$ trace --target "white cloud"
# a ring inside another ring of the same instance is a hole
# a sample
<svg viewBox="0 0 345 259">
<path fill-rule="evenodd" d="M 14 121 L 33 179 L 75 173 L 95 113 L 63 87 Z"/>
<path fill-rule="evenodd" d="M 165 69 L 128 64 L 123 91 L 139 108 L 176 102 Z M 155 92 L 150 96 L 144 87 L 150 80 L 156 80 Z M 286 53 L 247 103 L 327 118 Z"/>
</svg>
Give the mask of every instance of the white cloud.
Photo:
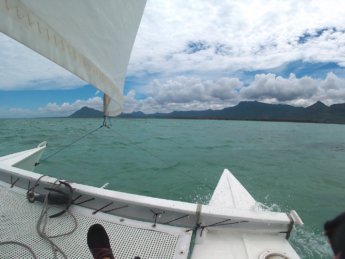
<svg viewBox="0 0 345 259">
<path fill-rule="evenodd" d="M 196 75 L 217 74 L 221 71 L 271 69 L 291 61 L 302 60 L 317 62 L 335 62 L 345 67 L 345 2 L 341 0 L 314 0 L 292 0 L 288 1 L 272 0 L 213 1 L 201 0 L 187 1 L 176 0 L 172 1 L 148 1 L 132 54 L 128 74 L 144 76 L 148 73 L 159 73 L 169 76 L 183 75 L 192 72 Z M 58 88 L 69 88 L 81 86 L 84 82 L 41 56 L 0 34 L 0 89 L 21 89 L 25 87 L 44 89 L 51 87 Z M 193 44 L 203 44 L 197 51 L 193 51 Z M 304 42 L 299 44 L 299 40 Z"/>
<path fill-rule="evenodd" d="M 160 103 L 184 103 L 194 101 L 205 101 L 214 99 L 225 100 L 234 98 L 233 90 L 241 87 L 241 83 L 238 79 L 232 78 L 222 78 L 216 81 L 206 80 L 202 80 L 198 78 L 182 77 L 177 77 L 177 78 L 169 80 L 163 83 L 158 80 L 153 80 L 146 91 L 146 93 L 150 96 L 154 95 L 156 100 Z"/>
<path fill-rule="evenodd" d="M 141 111 L 145 113 L 155 113 L 157 112 L 166 113 L 174 111 L 201 110 L 212 109 L 217 110 L 236 105 L 242 100 L 256 100 L 268 103 L 283 103 L 298 106 L 308 106 L 320 100 L 328 105 L 345 102 L 345 79 L 337 77 L 334 73 L 329 73 L 324 80 L 307 77 L 297 78 L 292 74 L 287 79 L 273 74 L 263 74 L 257 75 L 253 81 L 247 86 L 243 86 L 243 83 L 237 78 L 232 78 L 224 77 L 217 80 L 204 80 L 193 77 L 178 77 L 165 81 L 155 80 L 148 87 L 148 91 L 149 97 L 138 99 L 135 90 L 131 90 L 124 98 L 124 112 L 129 113 L 137 111 Z M 86 100 L 78 100 L 72 103 L 65 103 L 61 104 L 53 103 L 49 103 L 45 106 L 34 110 L 16 108 L 6 109 L 0 109 L 0 117 L 46 117 L 67 116 L 79 109 L 86 106 L 100 110 L 102 110 L 102 97 L 95 96 Z"/>
<path fill-rule="evenodd" d="M 39 116 L 48 116 L 52 117 L 59 116 L 69 116 L 69 115 L 85 106 L 96 109 L 101 110 L 103 109 L 103 102 L 102 98 L 98 97 L 94 97 L 86 100 L 76 100 L 75 102 L 71 103 L 64 103 L 60 105 L 56 103 L 49 103 L 44 107 L 42 107 L 38 108 L 38 112 Z"/>
<path fill-rule="evenodd" d="M 220 109 L 238 103 L 238 92 L 242 84 L 240 80 L 236 78 L 221 78 L 217 80 L 202 80 L 198 78 L 190 77 L 178 77 L 162 82 L 159 80 L 154 80 L 148 87 L 146 94 L 151 97 L 139 100 L 136 99 L 134 90 L 130 91 L 126 97 L 125 95 L 125 106 L 124 111 L 127 113 L 135 111 L 142 111 L 146 113 L 167 112 L 182 110 L 193 110 Z"/>
<path fill-rule="evenodd" d="M 271 74 L 258 75 L 248 86 L 244 87 L 243 78 L 235 78 L 228 75 L 238 75 L 245 71 L 276 68 L 292 61 L 301 60 L 315 63 L 320 62 L 334 62 L 345 68 L 345 0 L 292 0 L 288 1 L 274 0 L 245 0 L 241 1 L 221 0 L 210 1 L 204 0 L 187 1 L 176 0 L 172 1 L 148 1 L 133 51 L 128 71 L 129 75 L 137 77 L 139 81 L 149 75 L 157 78 L 149 83 L 146 92 L 138 86 L 136 91 L 142 96 L 144 92 L 149 97 L 138 100 L 133 90 L 126 97 L 125 111 L 141 110 L 147 112 L 168 112 L 174 110 L 197 110 L 210 108 L 218 109 L 235 104 L 244 98 L 250 100 L 256 99 L 268 102 L 281 102 L 305 106 L 317 100 L 321 100 L 328 104 L 345 101 L 344 96 L 343 80 L 331 73 L 323 80 L 309 77 L 297 78 L 293 76 L 284 78 Z M 82 86 L 84 82 L 63 69 L 0 33 L 0 90 L 23 89 L 28 87 L 32 89 L 71 88 Z M 75 103 L 57 104 L 51 103 L 39 110 L 43 114 L 66 114 L 84 101 L 76 101 Z"/>
<path fill-rule="evenodd" d="M 307 76 L 301 78 L 297 78 L 292 73 L 289 78 L 285 78 L 271 74 L 264 74 L 256 75 L 254 81 L 247 87 L 241 89 L 240 94 L 242 99 L 253 100 L 257 100 L 270 103 L 284 103 L 299 106 L 309 106 L 317 101 L 321 101 L 329 105 L 336 103 L 345 102 L 345 79 L 339 78 L 334 73 L 329 73 L 324 80 L 311 78 Z"/>
<path fill-rule="evenodd" d="M 300 79 L 296 79 L 295 75 L 291 74 L 289 78 L 285 78 L 271 74 L 259 74 L 255 76 L 254 81 L 247 87 L 242 89 L 241 94 L 245 99 L 252 99 L 256 100 L 269 99 L 275 99 L 279 102 L 284 102 L 298 98 L 302 98 L 307 99 L 312 97 L 315 93 L 317 91 L 319 82 L 316 80 L 309 77 L 304 77 Z"/>
<path fill-rule="evenodd" d="M 138 100 L 134 90 L 130 91 L 125 98 L 125 107 L 124 112 L 129 113 L 135 111 L 141 111 L 145 113 L 166 112 L 189 110 L 221 109 L 227 107 L 235 105 L 242 100 L 256 100 L 268 103 L 283 103 L 298 106 L 308 106 L 318 101 L 321 101 L 328 105 L 345 102 L 345 79 L 340 78 L 330 72 L 324 80 L 311 78 L 307 76 L 298 79 L 292 73 L 289 78 L 285 78 L 271 74 L 261 74 L 256 76 L 252 83 L 244 87 L 241 81 L 236 78 L 222 78 L 218 80 L 202 80 L 197 78 L 179 77 L 163 82 L 156 80 L 148 87 L 150 97 Z"/>
<path fill-rule="evenodd" d="M 207 72 L 222 70 L 245 70 L 270 69 L 291 61 L 299 60 L 327 62 L 337 62 L 340 66 L 345 64 L 345 36 L 344 32 L 345 16 L 345 2 L 341 0 L 322 1 L 294 0 L 282 2 L 278 0 L 210 1 L 189 1 L 175 0 L 173 1 L 148 1 L 134 48 L 130 65 L 129 74 L 135 74 L 146 71 L 168 74 L 177 74 L 191 71 L 201 74 Z M 205 44 L 200 50 L 192 54 L 187 49 L 189 43 L 201 43 Z M 299 40 L 305 40 L 304 44 L 299 44 Z"/>
<path fill-rule="evenodd" d="M 37 112 L 29 109 L 17 108 L 6 108 L 0 107 L 0 118 L 23 118 L 38 117 L 37 114 Z"/>
<path fill-rule="evenodd" d="M 17 118 L 52 117 L 64 117 L 68 116 L 85 106 L 99 110 L 103 110 L 103 101 L 101 97 L 95 97 L 85 100 L 77 100 L 71 104 L 66 102 L 61 104 L 53 103 L 49 103 L 45 106 L 37 109 L 26 109 L 14 107 L 10 108 L 4 108 L 0 107 L 0 118 Z"/>
</svg>

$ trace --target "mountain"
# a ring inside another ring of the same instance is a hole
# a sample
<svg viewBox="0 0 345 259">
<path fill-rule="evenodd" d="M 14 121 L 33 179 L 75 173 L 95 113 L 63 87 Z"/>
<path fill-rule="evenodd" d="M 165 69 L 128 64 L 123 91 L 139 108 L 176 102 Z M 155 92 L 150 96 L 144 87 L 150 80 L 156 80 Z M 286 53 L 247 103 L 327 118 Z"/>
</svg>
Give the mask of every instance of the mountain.
<svg viewBox="0 0 345 259">
<path fill-rule="evenodd" d="M 67 117 L 74 118 L 99 118 L 104 116 L 103 112 L 88 107 L 84 107 L 79 110 L 73 113 L 73 114 L 69 116 Z"/>
<path fill-rule="evenodd" d="M 334 104 L 329 107 L 332 112 L 333 113 L 338 114 L 344 116 L 345 112 L 345 103 L 341 104 Z"/>
<path fill-rule="evenodd" d="M 308 107 L 306 107 L 306 110 L 314 112 L 324 112 L 329 110 L 329 107 L 325 105 L 325 104 L 320 101 L 319 101 L 314 104 Z"/>
<path fill-rule="evenodd" d="M 125 118 L 160 118 L 195 119 L 212 119 L 235 120 L 249 120 L 272 121 L 310 122 L 319 123 L 336 123 L 345 124 L 345 104 L 336 104 L 328 106 L 319 101 L 312 105 L 306 108 L 293 106 L 282 104 L 268 104 L 255 101 L 253 102 L 245 101 L 247 102 L 240 102 L 237 106 L 225 108 L 221 110 L 187 111 L 176 111 L 169 113 L 165 113 L 145 114 L 141 112 L 136 112 L 129 114 L 121 114 L 120 117 Z"/>
<path fill-rule="evenodd" d="M 329 123 L 334 123 L 345 124 L 345 103 L 341 104 L 335 104 L 328 106 L 319 101 L 312 105 L 306 108 L 293 106 L 282 104 L 268 104 L 255 101 L 244 101 L 233 107 L 228 107 L 221 110 L 188 111 L 176 111 L 169 113 L 163 113 L 147 114 L 140 112 L 134 112 L 129 114 L 123 113 L 118 117 L 125 118 L 155 118 L 178 119 L 208 119 L 231 120 L 281 121 L 300 122 Z M 83 107 L 68 117 L 75 118 L 99 118 L 103 117 L 103 112 L 87 107 Z"/>
</svg>

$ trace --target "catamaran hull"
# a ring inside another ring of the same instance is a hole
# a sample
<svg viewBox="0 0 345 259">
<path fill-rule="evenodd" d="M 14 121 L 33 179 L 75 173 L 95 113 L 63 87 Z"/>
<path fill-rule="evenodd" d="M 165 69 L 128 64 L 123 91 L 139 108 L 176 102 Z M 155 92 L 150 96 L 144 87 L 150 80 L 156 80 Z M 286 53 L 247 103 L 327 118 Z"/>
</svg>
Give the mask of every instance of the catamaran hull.
<svg viewBox="0 0 345 259">
<path fill-rule="evenodd" d="M 48 193 L 48 189 L 56 189 L 70 197 L 71 205 L 67 208 L 78 216 L 78 222 L 86 218 L 93 222 L 101 222 L 109 225 L 109 230 L 114 244 L 119 237 L 117 232 L 110 231 L 121 227 L 127 230 L 127 238 L 133 238 L 132 242 L 142 242 L 148 246 L 139 251 L 144 258 L 187 258 L 190 253 L 192 258 L 267 258 L 273 254 L 280 254 L 286 258 L 299 258 L 287 240 L 294 224 L 303 224 L 295 211 L 288 214 L 261 210 L 257 202 L 231 173 L 226 168 L 221 178 L 208 205 L 194 204 L 125 193 L 73 183 L 66 183 L 53 177 L 41 175 L 25 169 L 33 169 L 45 147 L 43 143 L 37 148 L 0 158 L 0 195 L 1 203 L 10 202 L 12 195 L 14 200 L 19 200 L 22 207 L 28 207 L 26 213 L 38 214 L 43 204 L 38 201 L 31 203 L 27 200 L 27 192 L 44 195 Z M 141 229 L 146 233 L 166 234 L 169 240 L 173 240 L 171 244 L 162 237 L 156 237 L 158 244 L 152 243 L 138 239 L 132 233 L 133 229 Z M 170 253 L 165 255 L 156 251 L 154 256 L 145 251 L 154 247 L 159 247 L 158 242 L 164 243 L 163 248 L 172 247 Z M 17 214 L 18 210 L 10 207 L 0 208 L 0 214 L 4 215 Z M 77 242 L 86 238 L 86 230 L 77 236 L 70 235 L 70 242 Z M 0 229 L 9 229 L 8 223 L 2 217 Z M 66 209 L 67 204 L 57 206 L 56 214 Z M 91 257 L 85 243 L 80 245 L 86 251 L 85 258 Z M 0 234 L 0 242 L 8 241 L 8 237 Z M 133 252 L 133 248 L 127 246 L 125 254 Z M 67 244 L 62 243 L 63 249 L 67 249 Z M 125 248 L 117 246 L 118 252 Z M 84 230 L 92 223 L 84 225 Z M 14 167 L 20 164 L 21 168 Z M 70 256 L 75 256 L 72 251 Z"/>
</svg>

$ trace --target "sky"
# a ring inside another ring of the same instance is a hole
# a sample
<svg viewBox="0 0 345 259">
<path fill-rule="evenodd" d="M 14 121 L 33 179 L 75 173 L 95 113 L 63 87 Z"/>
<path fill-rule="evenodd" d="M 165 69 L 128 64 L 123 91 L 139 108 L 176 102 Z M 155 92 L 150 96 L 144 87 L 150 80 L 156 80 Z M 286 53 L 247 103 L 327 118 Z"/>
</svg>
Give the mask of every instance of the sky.
<svg viewBox="0 0 345 259">
<path fill-rule="evenodd" d="M 242 101 L 259 101 L 267 103 L 279 103 L 306 107 L 320 100 L 327 105 L 345 102 L 345 1 L 341 0 L 212 0 L 169 1 L 159 0 L 148 0 L 132 52 L 124 88 L 124 112 L 141 111 L 147 113 L 191 110 L 220 109 L 235 105 Z M 102 93 L 87 83 L 43 57 L 0 33 L 0 117 L 42 117 L 67 116 L 84 106 L 101 109 L 102 105 Z"/>
</svg>

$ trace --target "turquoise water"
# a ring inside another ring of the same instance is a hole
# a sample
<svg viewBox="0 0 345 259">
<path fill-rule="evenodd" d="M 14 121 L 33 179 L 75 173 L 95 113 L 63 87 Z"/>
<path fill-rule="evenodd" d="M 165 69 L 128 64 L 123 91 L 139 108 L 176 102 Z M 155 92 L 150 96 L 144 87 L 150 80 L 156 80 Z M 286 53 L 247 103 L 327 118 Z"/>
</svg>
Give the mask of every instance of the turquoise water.
<svg viewBox="0 0 345 259">
<path fill-rule="evenodd" d="M 74 145 L 41 163 L 37 168 L 37 172 L 68 180 L 96 186 L 109 182 L 108 189 L 183 201 L 207 203 L 224 168 L 228 168 L 237 177 L 253 196 L 257 200 L 267 205 L 271 210 L 280 211 L 296 210 L 305 222 L 305 227 L 295 229 L 291 242 L 302 258 L 330 258 L 331 252 L 322 233 L 322 224 L 345 209 L 345 125 L 236 121 L 128 119 L 114 119 L 110 129 L 103 128 L 83 139 Z M 2 119 L 0 123 L 0 156 L 34 147 L 43 140 L 48 140 L 49 146 L 44 156 L 51 154 L 88 132 L 99 127 L 102 121 L 98 119 Z"/>
</svg>

